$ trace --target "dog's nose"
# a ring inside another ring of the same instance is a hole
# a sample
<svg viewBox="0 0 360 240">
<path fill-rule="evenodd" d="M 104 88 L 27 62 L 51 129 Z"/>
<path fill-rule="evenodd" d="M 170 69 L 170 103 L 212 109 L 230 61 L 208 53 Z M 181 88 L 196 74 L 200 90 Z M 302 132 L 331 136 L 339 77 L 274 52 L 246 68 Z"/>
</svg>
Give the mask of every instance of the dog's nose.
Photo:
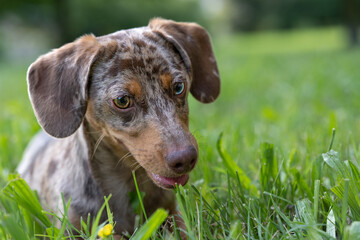
<svg viewBox="0 0 360 240">
<path fill-rule="evenodd" d="M 173 151 L 166 157 L 166 161 L 168 166 L 175 172 L 178 174 L 182 174 L 187 172 L 191 170 L 195 165 L 196 164 L 198 155 L 196 149 L 192 146 L 184 149 Z"/>
</svg>

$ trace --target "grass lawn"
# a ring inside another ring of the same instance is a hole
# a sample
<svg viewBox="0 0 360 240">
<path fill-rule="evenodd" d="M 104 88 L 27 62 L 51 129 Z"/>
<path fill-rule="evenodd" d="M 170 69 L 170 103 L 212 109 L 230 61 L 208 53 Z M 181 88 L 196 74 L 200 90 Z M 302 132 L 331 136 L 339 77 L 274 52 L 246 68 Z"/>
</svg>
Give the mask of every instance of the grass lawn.
<svg viewBox="0 0 360 240">
<path fill-rule="evenodd" d="M 199 163 L 192 174 L 190 184 L 175 190 L 187 229 L 189 239 L 360 239 L 360 49 L 347 49 L 342 31 L 339 27 L 285 32 L 270 32 L 214 38 L 215 50 L 222 79 L 222 94 L 214 104 L 204 105 L 190 98 L 190 128 L 198 140 L 200 151 Z M 34 194 L 28 190 L 23 181 L 12 174 L 28 141 L 39 129 L 28 100 L 25 79 L 27 66 L 15 66 L 1 63 L 0 70 L 0 189 L 0 239 L 23 239 L 46 235 L 61 238 L 69 227 L 66 216 L 59 216 L 65 224 L 58 230 L 42 211 Z M 154 239 L 177 239 L 177 235 L 164 231 L 155 232 L 168 213 L 160 210 L 146 223 L 140 225 L 132 239 L 142 239 L 152 234 Z M 95 239 L 97 232 L 105 223 L 92 223 L 84 221 L 82 236 Z M 333 127 L 337 131 L 333 139 Z M 87 230 L 92 225 L 92 233 Z"/>
</svg>

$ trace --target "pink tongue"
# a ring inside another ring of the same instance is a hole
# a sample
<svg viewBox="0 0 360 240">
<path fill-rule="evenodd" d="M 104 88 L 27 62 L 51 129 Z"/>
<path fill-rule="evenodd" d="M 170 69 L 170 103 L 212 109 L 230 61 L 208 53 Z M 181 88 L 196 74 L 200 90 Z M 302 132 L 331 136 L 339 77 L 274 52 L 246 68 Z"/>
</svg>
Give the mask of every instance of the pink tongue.
<svg viewBox="0 0 360 240">
<path fill-rule="evenodd" d="M 161 176 L 154 173 L 151 173 L 155 181 L 163 185 L 175 186 L 175 182 L 176 183 L 179 185 L 185 185 L 187 183 L 189 176 L 188 174 L 183 175 L 179 177 L 173 178 Z"/>
</svg>

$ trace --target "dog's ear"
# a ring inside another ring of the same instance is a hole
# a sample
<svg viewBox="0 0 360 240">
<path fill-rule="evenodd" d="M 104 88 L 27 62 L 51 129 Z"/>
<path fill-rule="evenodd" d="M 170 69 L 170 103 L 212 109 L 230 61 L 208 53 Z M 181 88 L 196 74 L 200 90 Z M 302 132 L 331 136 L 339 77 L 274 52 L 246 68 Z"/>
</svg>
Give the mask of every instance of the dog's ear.
<svg viewBox="0 0 360 240">
<path fill-rule="evenodd" d="M 30 98 L 32 104 L 39 123 L 46 132 L 55 137 L 61 138 L 69 136 L 76 131 L 82 122 L 87 106 L 87 86 L 90 70 L 100 52 L 101 46 L 93 35 L 87 35 L 78 39 L 72 43 L 67 44 L 40 57 L 29 67 L 27 75 L 28 87 Z"/>
<path fill-rule="evenodd" d="M 190 58 L 192 77 L 191 92 L 196 99 L 202 102 L 207 103 L 214 101 L 218 96 L 220 92 L 220 78 L 209 35 L 206 30 L 197 24 L 193 23 L 181 23 L 159 18 L 156 18 L 150 21 L 149 26 L 154 32 L 160 33 L 177 48 L 180 44 L 181 49 L 178 50 L 185 63 L 189 62 L 186 58 Z"/>
</svg>

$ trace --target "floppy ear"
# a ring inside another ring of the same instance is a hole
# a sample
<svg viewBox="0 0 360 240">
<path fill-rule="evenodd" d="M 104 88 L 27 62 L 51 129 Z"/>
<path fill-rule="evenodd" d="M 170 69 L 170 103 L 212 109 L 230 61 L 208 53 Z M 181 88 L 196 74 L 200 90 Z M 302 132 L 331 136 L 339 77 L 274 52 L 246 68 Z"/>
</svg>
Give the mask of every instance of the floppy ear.
<svg viewBox="0 0 360 240">
<path fill-rule="evenodd" d="M 180 23 L 159 18 L 156 18 L 150 21 L 149 26 L 153 31 L 162 33 L 177 49 L 180 44 L 182 49 L 178 49 L 180 54 L 184 60 L 185 63 L 190 62 L 185 59 L 187 55 L 190 60 L 192 73 L 192 82 L 190 91 L 196 99 L 202 102 L 207 103 L 214 101 L 218 96 L 220 92 L 220 78 L 209 35 L 206 30 L 197 24 L 193 23 Z M 183 49 L 185 50 L 186 54 L 183 54 Z"/>
<path fill-rule="evenodd" d="M 91 67 L 99 54 L 100 46 L 101 46 L 93 35 L 87 35 L 78 39 L 72 43 L 67 44 L 40 57 L 29 67 L 27 77 L 30 99 L 36 115 L 38 122 L 47 133 L 55 137 L 61 138 L 69 136 L 76 131 L 82 122 L 87 106 L 87 84 Z"/>
</svg>

